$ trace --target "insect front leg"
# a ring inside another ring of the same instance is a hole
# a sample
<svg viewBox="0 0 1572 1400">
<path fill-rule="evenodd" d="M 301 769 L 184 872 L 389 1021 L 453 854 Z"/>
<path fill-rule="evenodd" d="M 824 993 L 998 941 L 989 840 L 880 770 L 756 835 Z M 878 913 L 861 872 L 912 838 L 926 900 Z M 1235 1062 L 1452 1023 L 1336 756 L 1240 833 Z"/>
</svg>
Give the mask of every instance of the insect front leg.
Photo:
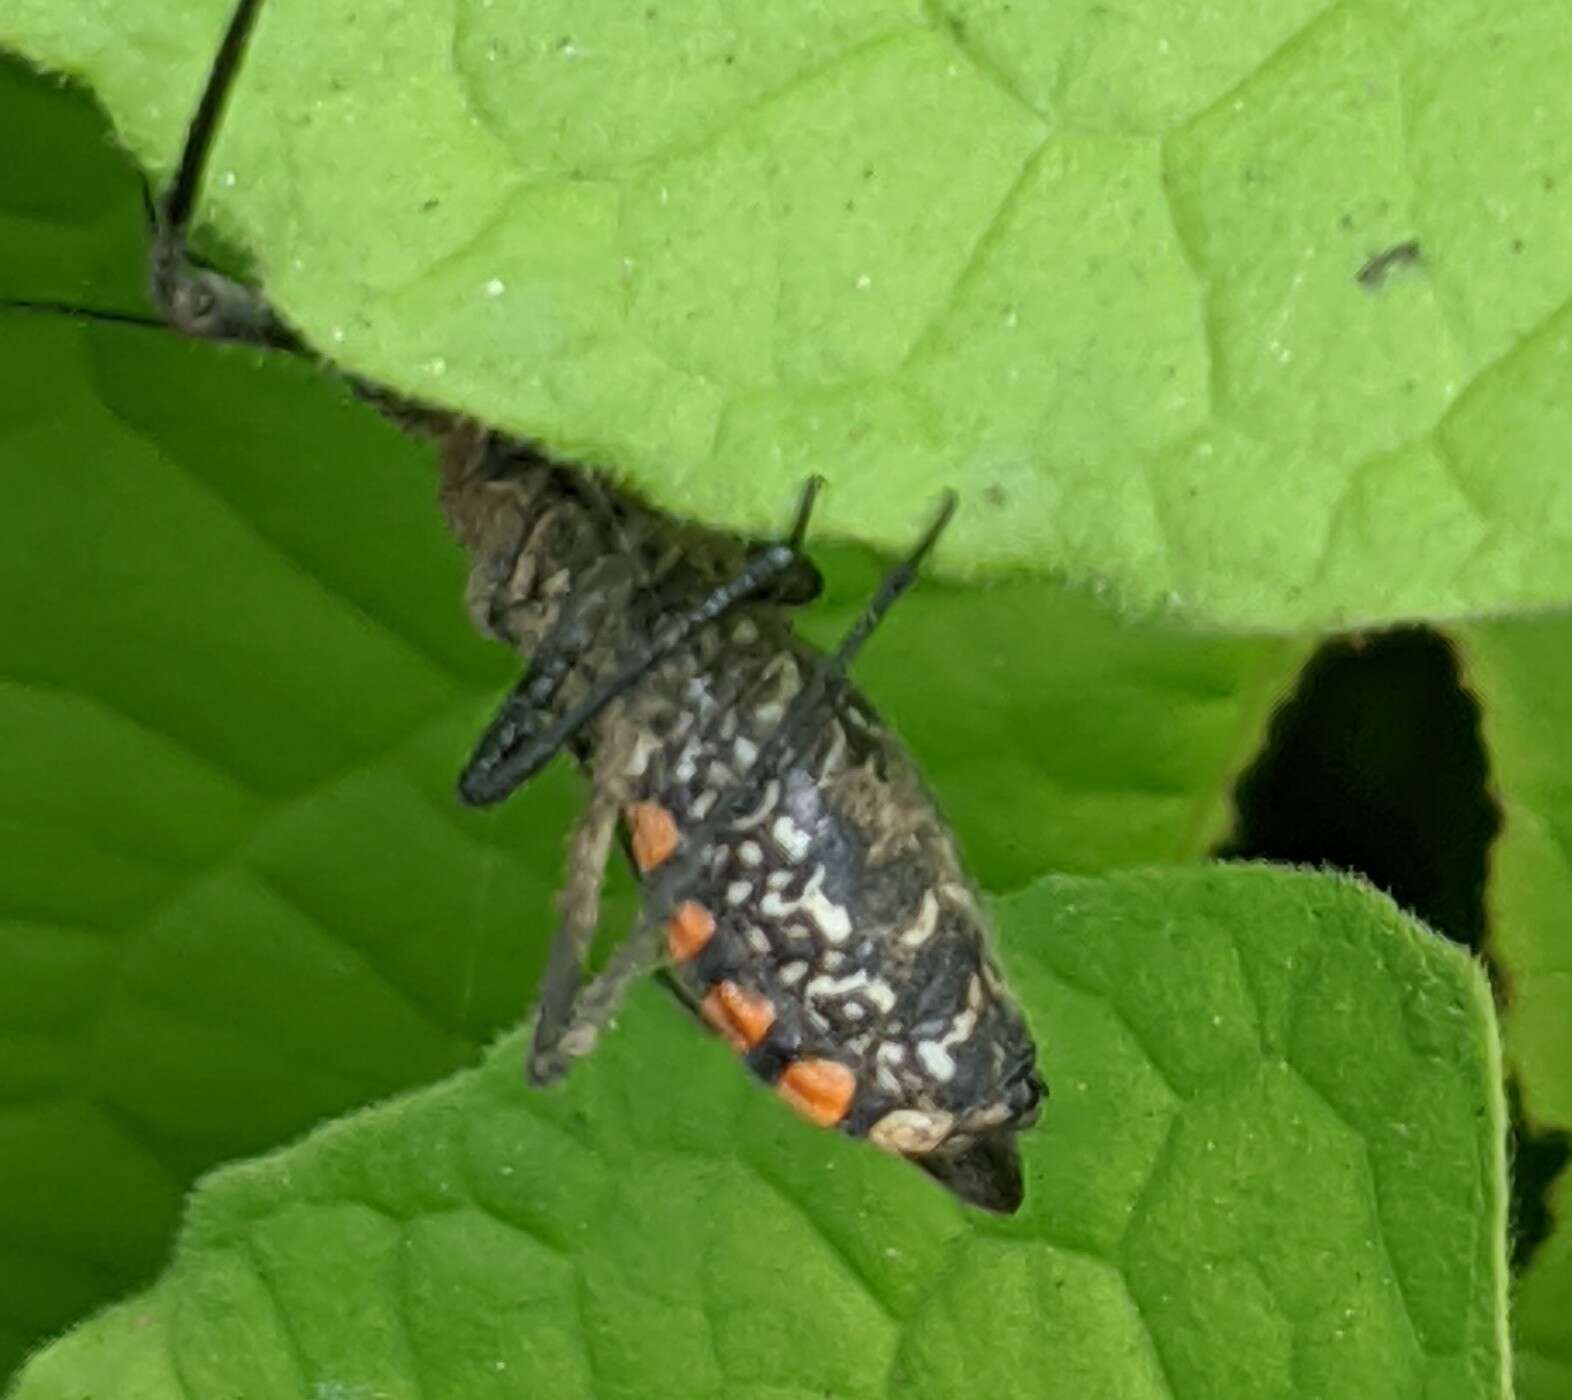
<svg viewBox="0 0 1572 1400">
<path fill-rule="evenodd" d="M 232 89 L 262 0 L 240 0 L 233 11 L 187 134 L 175 175 L 162 195 L 154 199 L 144 178 L 144 200 L 152 238 L 147 263 L 149 295 L 159 314 L 155 321 L 141 315 L 86 307 L 53 300 L 5 299 L 0 306 L 98 322 L 166 327 L 196 339 L 224 341 L 305 354 L 304 346 L 256 291 L 200 263 L 189 246 L 189 230 L 203 175 L 225 103 Z"/>
<path fill-rule="evenodd" d="M 626 558 L 612 557 L 592 565 L 578 591 L 563 602 L 557 621 L 532 656 L 521 679 L 506 697 L 457 780 L 459 796 L 467 805 L 480 806 L 499 802 L 524 783 L 573 735 L 569 732 L 550 750 L 539 749 L 540 736 L 559 718 L 557 700 L 568 675 L 584 659 L 610 609 L 625 605 L 634 584 L 632 565 Z"/>
<path fill-rule="evenodd" d="M 754 595 L 791 566 L 796 556 L 788 545 L 773 545 L 753 557 L 738 575 L 715 588 L 690 610 L 672 617 L 616 670 L 593 685 L 582 700 L 538 731 L 506 747 L 506 752 L 488 755 L 484 773 L 460 790 L 466 802 L 479 805 L 499 801 L 539 771 L 557 752 L 616 699 L 636 687 L 660 661 L 686 643 L 695 631 L 724 614 L 735 604 Z"/>
</svg>

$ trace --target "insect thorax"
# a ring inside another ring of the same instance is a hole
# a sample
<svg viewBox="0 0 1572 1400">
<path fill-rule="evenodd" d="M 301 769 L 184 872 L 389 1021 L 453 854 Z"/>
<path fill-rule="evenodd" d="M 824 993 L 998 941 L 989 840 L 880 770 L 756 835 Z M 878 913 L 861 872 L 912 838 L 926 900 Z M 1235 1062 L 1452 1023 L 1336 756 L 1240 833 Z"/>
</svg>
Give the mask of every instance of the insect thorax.
<svg viewBox="0 0 1572 1400">
<path fill-rule="evenodd" d="M 473 561 L 466 599 L 476 628 L 527 657 L 533 656 L 569 606 L 582 613 L 592 648 L 576 671 L 579 684 L 608 669 L 642 631 L 740 568 L 747 552 L 741 542 L 728 535 L 679 524 L 605 484 L 586 469 L 557 465 L 528 446 L 459 422 L 442 434 L 442 505 L 451 527 Z"/>
</svg>

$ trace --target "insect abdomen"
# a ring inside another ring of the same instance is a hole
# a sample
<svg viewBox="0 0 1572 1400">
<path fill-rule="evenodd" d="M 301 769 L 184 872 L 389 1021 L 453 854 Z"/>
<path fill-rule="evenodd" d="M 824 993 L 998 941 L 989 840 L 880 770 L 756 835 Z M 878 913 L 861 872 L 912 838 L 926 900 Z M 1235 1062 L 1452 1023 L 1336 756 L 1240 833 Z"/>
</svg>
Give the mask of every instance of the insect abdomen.
<svg viewBox="0 0 1572 1400">
<path fill-rule="evenodd" d="M 1039 1096 L 1032 1042 L 991 958 L 984 924 L 948 834 L 900 746 L 867 704 L 847 689 L 795 763 L 757 783 L 758 799 L 713 836 L 698 873 L 667 921 L 667 948 L 676 976 L 703 1017 L 804 1117 L 919 1158 L 955 1138 L 1014 1131 L 1032 1121 Z M 770 615 L 744 615 L 651 680 L 618 723 L 643 729 L 623 746 L 641 754 L 637 798 L 626 811 L 636 862 L 646 874 L 682 850 L 683 833 L 699 829 L 721 793 L 745 774 L 815 659 L 801 644 L 771 632 Z"/>
</svg>

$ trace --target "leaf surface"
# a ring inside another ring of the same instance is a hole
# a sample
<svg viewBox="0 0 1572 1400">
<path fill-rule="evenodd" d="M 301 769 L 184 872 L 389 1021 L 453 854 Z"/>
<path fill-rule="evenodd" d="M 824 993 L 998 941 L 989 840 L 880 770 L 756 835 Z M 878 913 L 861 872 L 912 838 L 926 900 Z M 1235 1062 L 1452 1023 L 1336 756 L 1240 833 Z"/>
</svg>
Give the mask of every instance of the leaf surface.
<svg viewBox="0 0 1572 1400">
<path fill-rule="evenodd" d="M 1503 809 L 1503 831 L 1494 848 L 1489 889 L 1491 949 L 1506 979 L 1510 1010 L 1506 1025 L 1508 1056 L 1519 1077 L 1529 1118 L 1540 1124 L 1572 1129 L 1572 915 L 1572 751 L 1567 740 L 1572 731 L 1572 618 L 1552 615 L 1466 627 L 1457 632 L 1469 681 L 1479 695 L 1497 800 Z"/>
<path fill-rule="evenodd" d="M 1524 1116 L 1533 1132 L 1566 1140 L 1572 1129 L 1572 874 L 1572 701 L 1572 619 L 1563 614 L 1471 625 L 1457 631 L 1469 681 L 1482 702 L 1483 727 L 1504 828 L 1494 847 L 1488 891 L 1492 955 L 1507 994 L 1504 1033 L 1507 1060 L 1520 1089 Z M 1572 1174 L 1564 1167 L 1546 1202 L 1552 1230 L 1518 1284 L 1514 1317 L 1518 1386 L 1524 1400 L 1566 1400 L 1572 1393 Z"/>
<path fill-rule="evenodd" d="M 759 530 L 811 471 L 828 475 L 824 528 L 890 550 L 906 540 L 913 511 L 947 485 L 966 501 L 939 559 L 957 577 L 1047 574 L 1107 585 L 1128 607 L 1268 630 L 1510 610 L 1572 598 L 1572 492 L 1565 484 L 1572 318 L 1572 37 L 1560 0 L 1319 3 L 1038 7 L 955 0 L 621 3 L 352 0 L 306 5 L 270 0 L 242 74 L 204 197 L 204 212 L 255 260 L 266 292 L 327 356 L 358 372 L 604 464 L 683 513 Z M 230 0 L 146 0 L 115 6 L 10 0 L 0 41 L 94 83 L 128 145 L 157 172 L 170 169 Z"/>
</svg>

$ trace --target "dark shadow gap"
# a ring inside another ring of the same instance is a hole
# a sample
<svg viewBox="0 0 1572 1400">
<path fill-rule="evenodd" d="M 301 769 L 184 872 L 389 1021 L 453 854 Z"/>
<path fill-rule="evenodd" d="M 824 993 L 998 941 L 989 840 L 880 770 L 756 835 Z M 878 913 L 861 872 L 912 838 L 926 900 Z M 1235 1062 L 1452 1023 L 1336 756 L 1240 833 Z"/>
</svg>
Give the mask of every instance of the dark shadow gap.
<svg viewBox="0 0 1572 1400">
<path fill-rule="evenodd" d="M 1538 1132 L 1523 1117 L 1519 1087 L 1515 1079 L 1507 1080 L 1509 1115 L 1509 1165 L 1511 1186 L 1510 1261 L 1514 1273 L 1520 1273 L 1554 1230 L 1556 1221 L 1548 1203 L 1551 1187 L 1572 1158 L 1572 1133 L 1557 1129 Z"/>
<path fill-rule="evenodd" d="M 1475 952 L 1480 952 L 1485 926 L 1483 899 L 1488 849 L 1500 827 L 1500 816 L 1486 789 L 1488 765 L 1480 737 L 1478 704 L 1462 687 L 1454 654 L 1445 639 L 1429 629 L 1403 628 L 1374 636 L 1328 641 L 1307 665 L 1295 694 L 1275 716 L 1264 752 L 1238 783 L 1236 831 L 1217 856 L 1328 865 L 1361 874 L 1426 923 Z"/>
</svg>

